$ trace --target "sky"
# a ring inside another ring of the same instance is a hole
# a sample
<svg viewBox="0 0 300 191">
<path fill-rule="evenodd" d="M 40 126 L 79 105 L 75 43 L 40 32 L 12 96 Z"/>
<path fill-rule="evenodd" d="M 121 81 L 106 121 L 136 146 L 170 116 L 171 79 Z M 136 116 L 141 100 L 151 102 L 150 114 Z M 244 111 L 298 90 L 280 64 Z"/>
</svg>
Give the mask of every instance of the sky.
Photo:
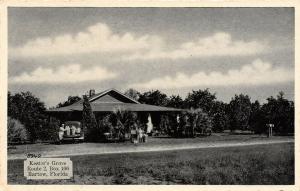
<svg viewBox="0 0 300 191">
<path fill-rule="evenodd" d="M 24 91 L 30 91 L 49 107 L 54 106 L 66 100 L 69 95 L 76 95 L 81 96 L 90 89 L 94 89 L 98 92 L 111 88 L 115 88 L 123 92 L 131 87 L 141 92 L 158 89 L 169 96 L 174 95 L 179 95 L 185 98 L 190 91 L 209 88 L 210 92 L 215 93 L 218 100 L 229 102 L 234 95 L 242 93 L 249 95 L 253 101 L 265 102 L 268 97 L 277 95 L 279 91 L 283 91 L 287 99 L 294 100 L 294 8 L 288 8 L 36 8 L 21 8 L 15 7 L 8 9 L 8 89 L 13 93 Z"/>
</svg>

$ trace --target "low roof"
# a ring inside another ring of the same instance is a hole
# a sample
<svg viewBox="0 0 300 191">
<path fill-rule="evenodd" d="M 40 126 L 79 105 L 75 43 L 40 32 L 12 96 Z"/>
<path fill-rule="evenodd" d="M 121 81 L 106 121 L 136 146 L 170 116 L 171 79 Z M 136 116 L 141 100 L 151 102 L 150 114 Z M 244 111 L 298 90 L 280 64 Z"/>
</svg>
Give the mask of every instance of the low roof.
<svg viewBox="0 0 300 191">
<path fill-rule="evenodd" d="M 90 103 L 93 111 L 98 112 L 110 112 L 114 111 L 118 109 L 122 109 L 132 111 L 147 111 L 151 112 L 158 111 L 162 112 L 165 111 L 181 111 L 181 109 L 151 105 L 146 104 L 142 104 L 135 100 L 125 95 L 114 89 L 110 89 L 94 95 L 89 98 Z M 82 111 L 83 109 L 83 100 L 81 100 L 69 106 L 57 108 L 53 108 L 46 111 L 50 112 L 61 112 Z"/>
<path fill-rule="evenodd" d="M 114 111 L 118 109 L 122 109 L 132 111 L 147 111 L 151 112 L 156 111 L 162 111 L 160 112 L 167 111 L 181 111 L 181 109 L 179 109 L 167 107 L 158 106 L 145 104 L 141 104 L 121 103 L 107 103 L 95 104 L 91 103 L 92 110 L 96 112 L 110 112 Z M 49 109 L 48 112 L 62 112 L 77 111 L 81 111 L 83 110 L 83 106 L 82 104 L 78 104 L 76 105 L 72 105 L 65 107 Z"/>
</svg>

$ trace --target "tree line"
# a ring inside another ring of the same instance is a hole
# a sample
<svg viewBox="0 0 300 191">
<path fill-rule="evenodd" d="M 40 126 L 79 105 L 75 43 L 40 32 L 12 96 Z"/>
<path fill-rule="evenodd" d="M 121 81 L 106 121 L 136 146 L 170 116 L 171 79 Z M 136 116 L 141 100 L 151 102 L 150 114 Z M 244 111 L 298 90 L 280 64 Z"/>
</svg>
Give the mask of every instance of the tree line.
<svg viewBox="0 0 300 191">
<path fill-rule="evenodd" d="M 250 96 L 243 94 L 235 95 L 228 104 L 217 99 L 215 93 L 211 93 L 209 89 L 199 90 L 194 90 L 187 95 L 185 99 L 177 95 L 168 96 L 164 93 L 158 90 L 154 90 L 141 93 L 133 89 L 129 89 L 124 93 L 141 103 L 162 106 L 186 109 L 189 120 L 184 119 L 184 115 L 181 116 L 181 123 L 192 124 L 196 125 L 189 125 L 191 129 L 179 130 L 170 129 L 174 122 L 175 117 L 166 115 L 160 117 L 159 124 L 155 125 L 161 130 L 170 134 L 174 133 L 181 134 L 193 134 L 195 126 L 202 131 L 208 127 L 214 132 L 221 132 L 225 130 L 248 130 L 257 133 L 266 133 L 268 129 L 266 125 L 270 123 L 274 124 L 274 132 L 277 134 L 285 135 L 294 133 L 294 102 L 285 98 L 283 92 L 279 92 L 275 98 L 271 96 L 265 100 L 267 102 L 262 104 L 258 101 L 251 102 Z M 13 95 L 8 91 L 8 132 L 11 138 L 18 137 L 19 134 L 32 142 L 40 140 L 54 139 L 57 133 L 54 127 L 58 127 L 59 121 L 54 119 L 50 121 L 46 113 L 46 108 L 44 103 L 30 92 L 25 92 L 17 93 Z M 81 99 L 79 96 L 69 96 L 65 102 L 60 103 L 55 107 L 61 107 L 70 105 Z"/>
<path fill-rule="evenodd" d="M 229 103 L 217 100 L 215 93 L 211 93 L 209 89 L 199 90 L 194 90 L 188 94 L 185 100 L 178 95 L 173 95 L 169 97 L 165 94 L 158 90 L 154 90 L 141 93 L 133 89 L 128 89 L 125 94 L 137 100 L 142 103 L 154 105 L 187 109 L 201 109 L 208 116 L 213 132 L 221 132 L 224 130 L 249 130 L 255 133 L 266 133 L 269 128 L 265 125 L 270 123 L 274 124 L 274 132 L 283 135 L 294 133 L 294 102 L 289 100 L 284 97 L 284 94 L 281 90 L 276 97 L 271 96 L 265 100 L 267 102 L 262 104 L 256 100 L 252 103 L 249 96 L 244 94 L 235 95 L 231 99 Z"/>
</svg>

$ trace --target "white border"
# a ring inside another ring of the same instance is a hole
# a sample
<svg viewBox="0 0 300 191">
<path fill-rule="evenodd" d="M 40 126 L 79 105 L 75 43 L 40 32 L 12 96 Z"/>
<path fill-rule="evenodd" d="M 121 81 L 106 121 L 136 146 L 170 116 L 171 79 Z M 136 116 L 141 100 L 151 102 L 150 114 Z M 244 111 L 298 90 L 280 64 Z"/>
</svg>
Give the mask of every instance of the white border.
<svg viewBox="0 0 300 191">
<path fill-rule="evenodd" d="M 300 74 L 299 58 L 300 54 L 299 49 L 299 35 L 300 19 L 299 7 L 300 1 L 296 0 L 288 1 L 289 0 L 275 1 L 260 0 L 262 1 L 252 0 L 245 1 L 239 0 L 215 0 L 207 1 L 209 0 L 198 1 L 194 0 L 186 1 L 174 1 L 170 0 L 160 1 L 147 0 L 139 1 L 129 1 L 121 0 L 112 2 L 107 0 L 103 1 L 89 0 L 67 0 L 63 1 L 53 0 L 46 0 L 42 1 L 36 0 L 21 1 L 11 0 L 0 0 L 0 85 L 1 89 L 0 94 L 0 128 L 1 126 L 0 141 L 1 146 L 0 155 L 0 190 L 54 190 L 89 190 L 89 191 L 102 189 L 110 191 L 124 189 L 128 189 L 133 191 L 141 189 L 145 191 L 152 190 L 172 190 L 176 189 L 193 191 L 194 190 L 212 191 L 219 190 L 259 190 L 263 191 L 272 190 L 300 190 L 299 169 L 300 169 L 299 160 L 300 147 L 299 146 L 299 138 L 300 130 L 298 129 L 299 125 L 299 119 L 300 113 L 298 96 L 300 89 L 299 79 L 300 77 L 299 72 Z M 225 186 L 185 185 L 175 185 L 177 186 L 161 185 L 157 186 L 151 185 L 142 185 L 144 186 L 130 185 L 123 186 L 117 185 L 77 185 L 37 185 L 7 185 L 7 143 L 6 128 L 2 128 L 7 126 L 7 105 L 6 101 L 7 97 L 7 39 L 7 7 L 295 7 L 295 163 L 295 185 L 284 186 L 252 185 L 254 186 L 244 185 Z"/>
</svg>

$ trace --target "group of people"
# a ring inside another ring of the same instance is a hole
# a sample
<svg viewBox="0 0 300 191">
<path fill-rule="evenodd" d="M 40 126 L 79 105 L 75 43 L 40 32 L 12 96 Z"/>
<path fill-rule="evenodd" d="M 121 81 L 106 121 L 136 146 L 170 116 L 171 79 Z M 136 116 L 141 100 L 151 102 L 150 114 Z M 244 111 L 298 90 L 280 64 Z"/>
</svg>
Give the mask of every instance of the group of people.
<svg viewBox="0 0 300 191">
<path fill-rule="evenodd" d="M 131 132 L 131 142 L 136 143 L 134 144 L 138 143 L 142 143 L 147 141 L 147 134 L 141 129 L 143 128 L 138 127 L 140 128 L 132 129 Z"/>
<path fill-rule="evenodd" d="M 77 135 L 81 133 L 81 128 L 79 127 L 76 128 L 73 124 L 70 128 L 68 125 L 66 127 L 63 123 L 60 127 L 59 132 L 59 139 L 62 140 L 64 135 L 67 136 L 73 136 Z"/>
</svg>

